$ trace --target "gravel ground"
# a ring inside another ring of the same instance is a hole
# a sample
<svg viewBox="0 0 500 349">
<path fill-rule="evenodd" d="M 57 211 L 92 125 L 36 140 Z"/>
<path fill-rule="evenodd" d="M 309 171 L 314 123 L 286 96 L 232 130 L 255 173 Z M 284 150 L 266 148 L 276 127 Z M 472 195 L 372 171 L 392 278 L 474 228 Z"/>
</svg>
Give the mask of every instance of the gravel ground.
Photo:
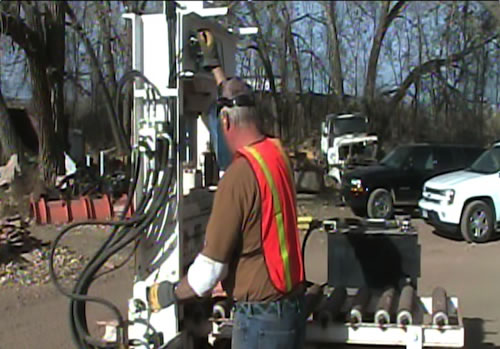
<svg viewBox="0 0 500 349">
<path fill-rule="evenodd" d="M 436 285 L 444 286 L 451 295 L 459 296 L 466 332 L 466 349 L 500 348 L 500 335 L 498 331 L 500 327 L 500 283 L 496 263 L 497 257 L 500 253 L 500 242 L 494 242 L 482 245 L 471 245 L 436 235 L 431 228 L 418 219 L 413 222 L 418 229 L 420 242 L 422 246 L 422 276 L 419 282 L 419 294 L 429 296 Z M 74 348 L 70 336 L 67 319 L 67 300 L 54 289 L 53 285 L 49 284 L 13 287 L 0 286 L 0 313 L 9 315 L 0 317 L 0 349 L 20 348 L 33 349 Z M 125 314 L 127 309 L 127 301 L 131 294 L 133 274 L 130 262 L 126 267 L 99 280 L 91 290 L 91 294 L 103 296 L 112 300 Z M 62 243 L 68 250 L 72 258 L 86 258 L 99 246 L 99 242 L 106 237 L 109 231 L 99 228 L 86 228 L 75 232 L 66 238 Z M 326 280 L 326 237 L 318 234 L 311 237 L 306 253 L 306 272 L 312 281 L 321 282 Z M 349 208 L 334 207 L 335 200 L 328 196 L 318 197 L 311 195 L 299 195 L 299 211 L 301 215 L 309 214 L 319 218 L 351 215 Z M 110 314 L 100 307 L 89 306 L 89 326 L 93 331 L 97 331 L 96 320 L 112 320 Z M 42 241 L 51 241 L 62 227 L 34 227 L 31 234 Z M 128 254 L 124 252 L 118 259 L 123 258 Z M 361 348 L 351 346 L 347 348 Z"/>
</svg>

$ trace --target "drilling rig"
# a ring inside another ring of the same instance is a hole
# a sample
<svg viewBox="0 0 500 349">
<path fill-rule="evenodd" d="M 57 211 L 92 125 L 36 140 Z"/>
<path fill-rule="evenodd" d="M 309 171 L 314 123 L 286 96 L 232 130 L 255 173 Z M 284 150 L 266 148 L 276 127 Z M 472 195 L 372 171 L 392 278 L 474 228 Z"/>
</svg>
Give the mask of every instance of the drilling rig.
<svg viewBox="0 0 500 349">
<path fill-rule="evenodd" d="M 71 292 L 61 287 L 51 266 L 51 275 L 59 290 L 70 299 L 70 328 L 76 346 L 80 348 L 209 348 L 228 341 L 231 335 L 232 319 L 230 300 L 211 299 L 192 305 L 173 305 L 156 312 L 151 311 L 146 298 L 147 288 L 162 281 L 178 282 L 203 246 L 204 234 L 219 176 L 223 174 L 224 168 L 218 168 L 215 159 L 225 156 L 219 150 L 220 139 L 216 139 L 217 116 L 215 105 L 216 84 L 211 74 L 201 69 L 201 53 L 196 33 L 202 29 L 209 29 L 216 37 L 222 68 L 228 76 L 235 76 L 237 44 L 240 36 L 252 32 L 252 28 L 225 29 L 216 19 L 227 14 L 228 8 L 206 7 L 204 1 L 162 1 L 158 13 L 125 13 L 123 19 L 131 21 L 133 36 L 133 71 L 125 74 L 118 84 L 120 94 L 127 84 L 133 83 L 134 104 L 131 135 L 132 180 L 125 211 L 133 204 L 135 213 L 130 218 L 117 221 L 78 223 L 68 227 L 56 239 L 51 255 L 52 266 L 55 248 L 61 237 L 77 224 L 103 224 L 115 226 L 112 233 L 86 266 Z M 335 218 L 320 221 L 310 218 L 302 249 L 304 256 L 307 242 L 312 233 L 321 232 L 328 235 L 328 282 L 323 285 L 310 285 L 307 294 L 308 319 L 306 341 L 308 345 L 338 343 L 395 346 L 417 349 L 425 346 L 444 347 L 463 347 L 464 331 L 457 297 L 448 295 L 444 289 L 437 287 L 431 297 L 417 297 L 417 288 L 420 275 L 420 247 L 417 233 L 407 218 L 393 220 L 347 220 Z M 89 296 L 88 291 L 99 270 L 111 256 L 130 244 L 134 244 L 134 278 L 126 317 L 109 301 Z M 112 340 L 95 339 L 89 333 L 84 305 L 89 302 L 94 302 L 111 308 L 118 321 Z"/>
</svg>

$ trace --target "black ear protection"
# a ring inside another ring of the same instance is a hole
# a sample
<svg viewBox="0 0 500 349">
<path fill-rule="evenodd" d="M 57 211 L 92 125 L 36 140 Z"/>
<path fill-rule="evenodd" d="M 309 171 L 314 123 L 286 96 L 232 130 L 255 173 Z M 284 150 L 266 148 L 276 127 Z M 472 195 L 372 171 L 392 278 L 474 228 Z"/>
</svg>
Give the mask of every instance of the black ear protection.
<svg viewBox="0 0 500 349">
<path fill-rule="evenodd" d="M 253 94 L 246 94 L 235 96 L 234 98 L 230 98 L 224 97 L 222 93 L 223 91 L 223 84 L 234 78 L 229 78 L 217 85 L 217 104 L 219 108 L 226 107 L 230 108 L 236 106 L 255 106 L 255 99 Z"/>
</svg>

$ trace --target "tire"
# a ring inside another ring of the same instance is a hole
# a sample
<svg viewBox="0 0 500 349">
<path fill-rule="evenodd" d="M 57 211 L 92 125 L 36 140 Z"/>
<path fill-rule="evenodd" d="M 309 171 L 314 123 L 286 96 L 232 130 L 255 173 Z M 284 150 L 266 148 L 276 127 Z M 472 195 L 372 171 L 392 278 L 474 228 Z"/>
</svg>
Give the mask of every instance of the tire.
<svg viewBox="0 0 500 349">
<path fill-rule="evenodd" d="M 360 217 L 366 217 L 367 213 L 365 208 L 355 207 L 351 207 L 351 210 L 354 215 Z"/>
<path fill-rule="evenodd" d="M 367 205 L 367 212 L 369 218 L 379 218 L 388 219 L 392 217 L 393 213 L 393 201 L 390 193 L 386 189 L 380 188 L 375 190 L 370 194 Z"/>
<path fill-rule="evenodd" d="M 467 204 L 462 215 L 460 225 L 460 230 L 465 241 L 469 242 L 482 243 L 490 240 L 494 231 L 494 218 L 491 206 L 482 200 L 476 200 Z"/>
</svg>

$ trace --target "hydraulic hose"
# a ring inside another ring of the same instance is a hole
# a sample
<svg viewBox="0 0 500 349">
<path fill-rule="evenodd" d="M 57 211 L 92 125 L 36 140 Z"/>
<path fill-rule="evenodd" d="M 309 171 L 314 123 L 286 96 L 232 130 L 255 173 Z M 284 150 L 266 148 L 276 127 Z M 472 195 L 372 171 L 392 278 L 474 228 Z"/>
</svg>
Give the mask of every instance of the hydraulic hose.
<svg viewBox="0 0 500 349">
<path fill-rule="evenodd" d="M 145 216 L 136 224 L 125 229 L 130 230 L 121 235 L 120 239 L 112 244 L 106 249 L 100 253 L 93 263 L 88 265 L 89 267 L 82 275 L 75 286 L 73 293 L 81 295 L 87 293 L 93 279 L 93 275 L 99 270 L 110 257 L 118 252 L 129 244 L 137 239 L 152 222 L 160 217 L 157 213 L 165 204 L 168 199 L 168 191 L 171 185 L 173 171 L 169 171 L 168 175 L 162 177 L 160 183 L 154 183 L 152 187 L 154 192 L 154 188 L 159 188 L 159 193 L 157 197 L 153 195 L 147 195 L 154 198 Z M 80 302 L 84 300 L 89 301 L 95 301 L 92 299 L 83 297 L 79 297 L 72 301 L 72 308 L 71 315 L 75 322 L 74 324 L 78 332 L 88 333 L 86 321 L 85 303 Z"/>
<path fill-rule="evenodd" d="M 109 308 L 119 322 L 119 328 L 123 330 L 126 323 L 116 306 L 104 299 L 87 295 L 92 282 L 108 272 L 97 274 L 100 269 L 110 257 L 135 241 L 134 251 L 137 246 L 137 240 L 149 226 L 163 219 L 164 212 L 162 210 L 171 198 L 171 191 L 175 168 L 175 157 L 169 154 L 175 154 L 176 148 L 171 136 L 168 133 L 164 135 L 166 139 L 159 138 L 157 144 L 158 151 L 154 153 L 155 158 L 155 169 L 147 173 L 146 184 L 149 190 L 143 194 L 133 217 L 127 220 L 123 220 L 132 202 L 138 184 L 141 162 L 141 154 L 137 155 L 127 202 L 123 211 L 118 221 L 96 221 L 75 223 L 68 226 L 54 240 L 49 259 L 49 274 L 58 291 L 70 299 L 70 327 L 74 343 L 80 348 L 113 348 L 123 342 L 124 338 L 118 338 L 118 343 L 106 343 L 99 339 L 93 338 L 89 333 L 87 323 L 85 306 L 86 302 L 93 302 Z M 94 254 L 80 275 L 73 288 L 72 292 L 65 290 L 58 280 L 54 267 L 54 257 L 56 249 L 62 238 L 75 227 L 86 225 L 102 225 L 114 227 L 109 236 Z M 153 94 L 159 95 L 159 90 L 153 85 L 139 72 L 129 72 L 120 82 L 121 89 L 126 82 L 138 77 L 143 79 L 152 86 Z M 168 126 L 166 132 L 173 132 Z M 124 265 L 122 262 L 115 270 Z M 164 172 L 160 180 L 160 172 Z M 132 253 L 126 260 L 130 259 Z"/>
</svg>

